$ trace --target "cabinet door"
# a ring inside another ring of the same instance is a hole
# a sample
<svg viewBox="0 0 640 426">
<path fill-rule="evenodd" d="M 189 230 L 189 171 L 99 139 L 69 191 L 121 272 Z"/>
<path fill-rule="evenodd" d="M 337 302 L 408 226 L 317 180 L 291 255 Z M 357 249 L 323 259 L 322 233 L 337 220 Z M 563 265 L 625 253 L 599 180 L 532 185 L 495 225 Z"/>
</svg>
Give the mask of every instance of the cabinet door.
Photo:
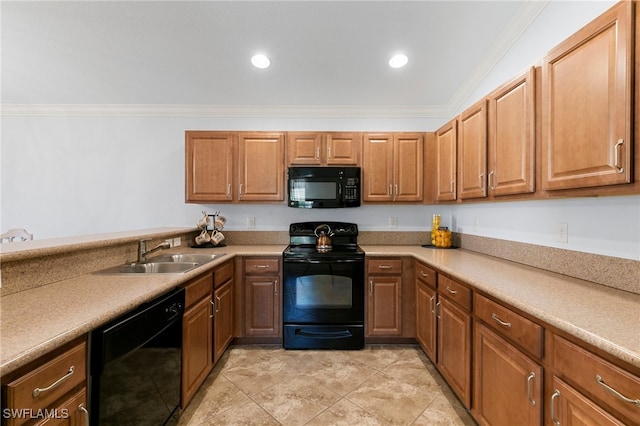
<svg viewBox="0 0 640 426">
<path fill-rule="evenodd" d="M 435 315 L 436 291 L 427 284 L 420 280 L 416 280 L 416 339 L 429 358 L 434 362 L 436 361 L 436 319 Z"/>
<path fill-rule="evenodd" d="M 626 183 L 632 180 L 632 96 L 633 2 L 620 2 L 548 53 L 543 59 L 542 80 L 542 189 L 549 190 L 588 187 Z"/>
<path fill-rule="evenodd" d="M 608 413 L 592 401 L 564 382 L 556 376 L 553 376 L 552 383 L 553 394 L 550 397 L 550 416 L 553 423 L 563 425 L 604 426 L 623 426 L 624 423 L 615 418 Z"/>
<path fill-rule="evenodd" d="M 473 414 L 479 423 L 485 425 L 502 425 L 510 424 L 526 426 L 540 425 L 542 420 L 542 407 L 543 381 L 542 367 L 531 360 L 521 352 L 481 324 L 477 323 L 475 330 Z"/>
<path fill-rule="evenodd" d="M 214 303 L 215 309 L 214 316 L 213 339 L 213 360 L 214 364 L 218 361 L 230 343 L 233 338 L 233 280 L 229 280 L 214 291 Z"/>
<path fill-rule="evenodd" d="M 186 191 L 185 198 L 186 202 L 217 201 L 231 201 L 234 169 L 233 150 L 235 134 L 219 132 L 197 132 L 187 131 L 185 135 L 185 155 Z"/>
<path fill-rule="evenodd" d="M 454 119 L 439 129 L 436 133 L 436 164 L 437 170 L 436 197 L 436 201 L 449 201 L 456 200 L 457 196 L 456 187 L 457 161 L 457 120 Z"/>
<path fill-rule="evenodd" d="M 240 133 L 238 143 L 238 186 L 237 199 L 241 201 L 284 201 L 284 135 L 280 133 L 259 133 Z"/>
<path fill-rule="evenodd" d="M 482 100 L 471 107 L 461 114 L 459 119 L 458 140 L 458 162 L 459 168 L 458 173 L 460 188 L 460 199 L 487 197 L 486 186 L 487 127 L 487 104 L 486 100 Z"/>
<path fill-rule="evenodd" d="M 213 310 L 212 302 L 210 298 L 203 298 L 184 313 L 183 319 L 182 376 L 181 407 L 185 408 L 211 370 L 213 357 L 212 352 L 213 345 L 212 338 L 212 321 L 211 317 Z"/>
<path fill-rule="evenodd" d="M 326 135 L 326 164 L 331 165 L 349 165 L 356 166 L 360 164 L 360 155 L 362 140 L 362 135 L 359 133 L 337 133 L 333 132 Z"/>
<path fill-rule="evenodd" d="M 489 164 L 488 185 L 490 191 L 494 196 L 528 193 L 535 191 L 535 68 L 531 67 L 528 71 L 517 77 L 494 91 L 489 100 Z"/>
<path fill-rule="evenodd" d="M 369 288 L 367 310 L 367 325 L 366 327 L 368 336 L 400 336 L 402 333 L 402 281 L 401 277 L 393 276 L 386 276 L 382 277 L 369 277 Z"/>
<path fill-rule="evenodd" d="M 451 387 L 468 409 L 470 407 L 471 377 L 471 316 L 467 313 L 442 296 L 438 303 L 438 333 L 437 356 L 437 366 Z"/>
<path fill-rule="evenodd" d="M 261 336 L 278 337 L 281 335 L 280 306 L 280 288 L 279 277 L 276 275 L 255 275 L 255 276 L 245 276 L 245 336 Z"/>
<path fill-rule="evenodd" d="M 393 134 L 365 134 L 363 142 L 363 201 L 391 201 L 393 196 Z"/>
<path fill-rule="evenodd" d="M 393 181 L 394 201 L 419 201 L 423 200 L 423 154 L 424 138 L 423 134 L 409 133 L 394 134 L 394 176 Z"/>
<path fill-rule="evenodd" d="M 318 165 L 322 164 L 322 153 L 323 137 L 321 133 L 309 132 L 289 132 L 287 135 L 287 156 L 289 165 Z"/>
<path fill-rule="evenodd" d="M 74 395 L 62 403 L 57 407 L 48 412 L 54 415 L 51 417 L 46 417 L 42 420 L 35 423 L 33 426 L 89 426 L 89 413 L 87 409 L 86 392 L 83 388 L 83 390 Z M 8 423 L 11 424 L 10 420 Z"/>
</svg>

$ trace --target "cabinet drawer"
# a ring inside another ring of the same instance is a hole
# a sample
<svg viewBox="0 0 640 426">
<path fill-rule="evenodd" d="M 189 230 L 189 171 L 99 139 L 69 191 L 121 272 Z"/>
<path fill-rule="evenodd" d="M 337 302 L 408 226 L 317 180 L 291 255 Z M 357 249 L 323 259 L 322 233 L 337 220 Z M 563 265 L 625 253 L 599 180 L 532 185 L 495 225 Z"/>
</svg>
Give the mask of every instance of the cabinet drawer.
<svg viewBox="0 0 640 426">
<path fill-rule="evenodd" d="M 533 355 L 539 358 L 543 357 L 543 341 L 544 329 L 539 325 L 533 322 L 511 310 L 483 296 L 476 293 L 474 296 L 474 310 L 477 318 L 485 322 L 488 326 L 513 342 L 519 345 Z"/>
<path fill-rule="evenodd" d="M 48 362 L 28 373 L 9 383 L 6 388 L 7 408 L 26 409 L 34 410 L 45 409 L 79 385 L 85 383 L 86 377 L 86 342 L 83 341 L 78 345 L 59 355 Z"/>
<path fill-rule="evenodd" d="M 402 259 L 369 259 L 367 265 L 367 272 L 370 274 L 402 274 Z"/>
<path fill-rule="evenodd" d="M 421 263 L 416 262 L 415 274 L 416 278 L 428 284 L 435 289 L 437 281 L 437 275 L 436 271 L 428 267 Z"/>
<path fill-rule="evenodd" d="M 640 378 L 622 369 L 586 350 L 558 336 L 554 336 L 552 356 L 553 360 L 553 366 L 557 374 L 595 398 L 631 419 L 637 419 L 640 414 L 640 408 L 633 402 L 624 401 L 623 397 L 636 401 L 640 399 Z"/>
<path fill-rule="evenodd" d="M 208 273 L 187 283 L 185 287 L 185 309 L 187 309 L 204 297 L 211 297 L 212 287 L 213 283 L 212 274 Z"/>
<path fill-rule="evenodd" d="M 229 279 L 233 278 L 233 261 L 228 261 L 228 262 L 218 267 L 214 272 L 214 287 L 217 288 L 222 284 L 229 280 Z"/>
<path fill-rule="evenodd" d="M 471 289 L 445 276 L 439 276 L 438 293 L 448 298 L 467 310 L 471 310 L 471 303 L 472 293 Z"/>
<path fill-rule="evenodd" d="M 244 269 L 245 274 L 275 274 L 279 273 L 280 259 L 278 258 L 245 258 Z"/>
</svg>

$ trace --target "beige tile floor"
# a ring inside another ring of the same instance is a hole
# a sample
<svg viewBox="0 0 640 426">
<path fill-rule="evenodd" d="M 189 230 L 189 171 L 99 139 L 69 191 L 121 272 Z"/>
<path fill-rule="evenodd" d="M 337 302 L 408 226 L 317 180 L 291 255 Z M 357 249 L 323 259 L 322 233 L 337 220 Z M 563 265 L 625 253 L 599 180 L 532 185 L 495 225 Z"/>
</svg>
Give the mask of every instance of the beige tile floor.
<svg viewBox="0 0 640 426">
<path fill-rule="evenodd" d="M 305 425 L 314 426 L 337 425 L 459 425 L 472 426 L 474 422 L 419 347 L 409 345 L 405 346 L 369 346 L 359 351 L 321 351 L 309 350 L 295 351 L 269 346 L 234 346 L 227 351 L 181 416 L 178 425 Z"/>
</svg>

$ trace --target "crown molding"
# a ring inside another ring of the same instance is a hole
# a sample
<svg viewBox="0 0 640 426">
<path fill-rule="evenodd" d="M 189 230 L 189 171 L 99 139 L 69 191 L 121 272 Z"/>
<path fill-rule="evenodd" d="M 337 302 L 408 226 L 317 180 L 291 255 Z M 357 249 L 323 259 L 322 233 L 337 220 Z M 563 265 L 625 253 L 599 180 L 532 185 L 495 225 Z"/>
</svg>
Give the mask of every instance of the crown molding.
<svg viewBox="0 0 640 426">
<path fill-rule="evenodd" d="M 386 118 L 390 117 L 409 118 L 421 118 L 446 117 L 448 113 L 447 107 L 409 106 L 320 105 L 319 106 L 273 105 L 256 106 L 242 105 L 178 105 L 124 104 L 2 104 L 0 108 L 0 116 L 7 117 L 15 117 L 19 116 L 28 117 L 60 117 L 64 116 L 85 117 L 206 117 L 210 118 L 255 117 L 301 118 L 308 117 L 347 118 Z"/>
<path fill-rule="evenodd" d="M 479 64 L 473 71 L 469 77 L 459 88 L 451 98 L 447 107 L 448 114 L 451 118 L 461 109 L 465 102 L 474 90 L 478 87 L 491 71 L 500 61 L 513 45 L 531 25 L 548 4 L 550 0 L 542 1 L 527 1 L 523 2 L 517 13 L 503 30 L 496 41 L 483 57 Z"/>
</svg>

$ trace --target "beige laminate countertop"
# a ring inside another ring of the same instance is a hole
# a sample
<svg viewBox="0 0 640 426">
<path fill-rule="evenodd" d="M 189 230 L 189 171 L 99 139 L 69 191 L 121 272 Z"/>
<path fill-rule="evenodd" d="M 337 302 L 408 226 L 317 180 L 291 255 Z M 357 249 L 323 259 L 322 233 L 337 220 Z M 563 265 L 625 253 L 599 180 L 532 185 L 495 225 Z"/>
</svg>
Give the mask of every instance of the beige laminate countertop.
<svg viewBox="0 0 640 426">
<path fill-rule="evenodd" d="M 622 360 L 640 368 L 640 295 L 630 293 L 464 250 L 445 250 L 412 246 L 394 246 L 362 245 L 363 250 L 370 256 L 411 256 L 448 275 L 473 285 L 478 289 L 579 338 Z M 0 298 L 0 373 L 5 374 L 33 360 L 178 285 L 195 277 L 235 256 L 279 256 L 284 249 L 285 245 L 260 245 L 256 246 L 230 246 L 209 250 L 228 255 L 184 274 L 84 275 Z M 192 249 L 181 247 L 164 252 L 186 252 L 203 253 L 209 249 Z"/>
</svg>

